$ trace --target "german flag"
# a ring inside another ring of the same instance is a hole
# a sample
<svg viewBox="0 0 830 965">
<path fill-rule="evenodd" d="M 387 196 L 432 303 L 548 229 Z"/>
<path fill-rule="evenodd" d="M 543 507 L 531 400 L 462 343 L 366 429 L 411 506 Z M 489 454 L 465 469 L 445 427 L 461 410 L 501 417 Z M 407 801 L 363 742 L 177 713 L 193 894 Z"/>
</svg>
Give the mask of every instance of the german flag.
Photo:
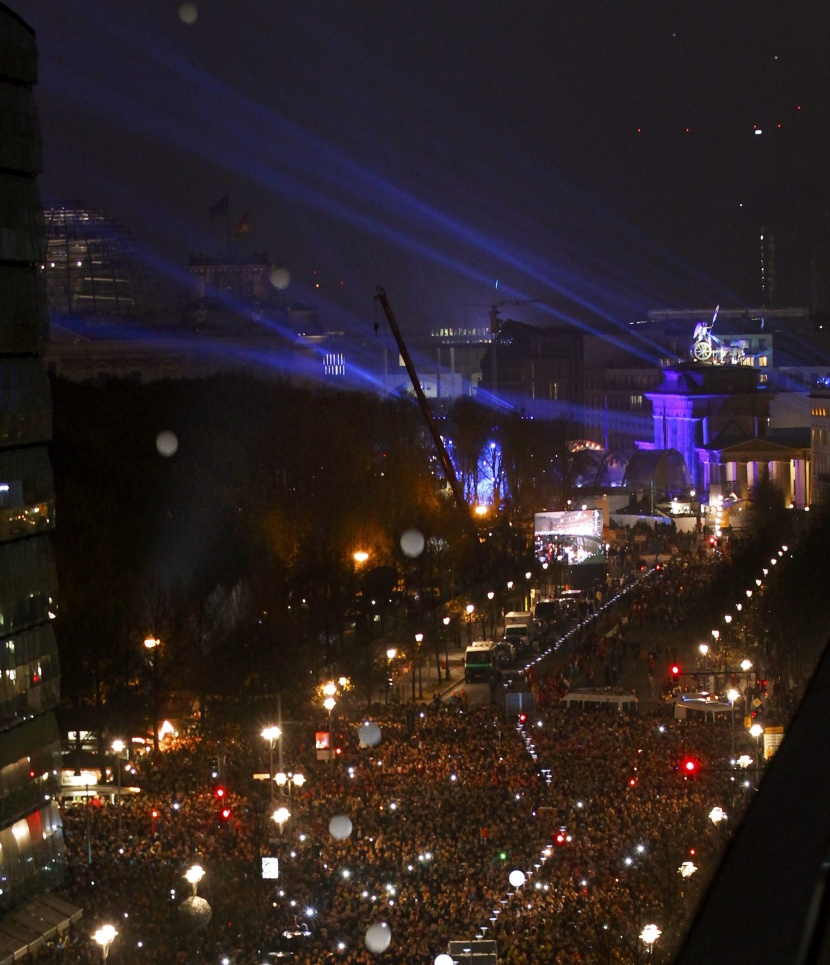
<svg viewBox="0 0 830 965">
<path fill-rule="evenodd" d="M 249 212 L 246 212 L 239 220 L 233 230 L 233 237 L 235 238 L 250 231 L 250 223 Z"/>
</svg>

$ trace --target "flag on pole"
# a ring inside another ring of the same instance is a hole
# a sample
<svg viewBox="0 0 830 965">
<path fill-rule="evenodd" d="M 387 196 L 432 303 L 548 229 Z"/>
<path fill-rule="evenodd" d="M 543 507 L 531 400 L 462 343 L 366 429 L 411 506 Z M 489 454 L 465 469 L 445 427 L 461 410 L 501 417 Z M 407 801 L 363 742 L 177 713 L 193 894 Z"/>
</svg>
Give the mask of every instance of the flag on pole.
<svg viewBox="0 0 830 965">
<path fill-rule="evenodd" d="M 209 208 L 209 214 L 212 219 L 223 217 L 227 217 L 229 213 L 229 196 L 227 193 Z"/>
<path fill-rule="evenodd" d="M 250 231 L 250 225 L 249 212 L 245 212 L 245 214 L 240 218 L 235 227 L 233 233 L 233 237 L 236 238 L 242 234 Z"/>
</svg>

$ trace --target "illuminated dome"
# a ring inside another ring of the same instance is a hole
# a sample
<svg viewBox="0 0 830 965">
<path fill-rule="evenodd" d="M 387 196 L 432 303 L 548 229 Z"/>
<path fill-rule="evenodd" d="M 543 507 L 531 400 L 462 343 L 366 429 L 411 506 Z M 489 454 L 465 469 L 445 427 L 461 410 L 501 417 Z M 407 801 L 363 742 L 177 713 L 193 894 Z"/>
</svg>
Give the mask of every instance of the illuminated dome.
<svg viewBox="0 0 830 965">
<path fill-rule="evenodd" d="M 101 213 L 75 206 L 46 207 L 44 212 L 47 241 L 46 259 L 42 266 L 45 277 L 48 307 L 51 317 L 70 316 L 94 316 L 104 321 L 114 318 L 141 317 L 150 314 L 155 308 L 154 292 L 148 274 L 138 259 L 135 249 L 127 235 Z"/>
</svg>

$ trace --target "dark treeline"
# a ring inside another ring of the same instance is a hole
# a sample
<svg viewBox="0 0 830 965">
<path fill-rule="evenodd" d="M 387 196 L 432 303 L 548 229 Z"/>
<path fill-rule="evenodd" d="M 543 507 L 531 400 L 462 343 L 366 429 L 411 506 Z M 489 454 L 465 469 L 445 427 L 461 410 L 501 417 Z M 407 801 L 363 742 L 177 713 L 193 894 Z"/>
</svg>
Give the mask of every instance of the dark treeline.
<svg viewBox="0 0 830 965">
<path fill-rule="evenodd" d="M 489 412 L 471 400 L 459 400 L 441 420 L 441 430 L 452 435 L 454 459 L 471 504 L 482 486 L 480 453 L 496 432 L 499 444 L 492 468 L 502 512 L 490 538 L 479 541 L 449 495 L 420 412 L 413 399 L 301 388 L 237 375 L 200 380 L 85 384 L 54 381 L 54 437 L 51 449 L 57 489 L 57 526 L 54 538 L 60 587 L 58 633 L 66 706 L 123 726 L 134 720 L 147 696 L 148 656 L 141 643 L 148 634 L 164 641 L 157 655 L 163 689 L 224 698 L 303 688 L 324 669 L 344 668 L 370 691 L 380 668 L 368 640 L 401 620 L 426 619 L 422 608 L 468 587 L 508 579 L 528 567 L 532 514 L 543 503 L 552 506 L 564 496 L 564 437 L 559 425 L 512 416 L 496 427 Z M 414 526 L 426 537 L 426 550 L 415 560 L 401 553 L 400 534 Z M 155 442 L 162 431 L 175 433 L 178 450 L 165 458 Z M 365 565 L 354 562 L 358 549 L 370 555 Z"/>
</svg>

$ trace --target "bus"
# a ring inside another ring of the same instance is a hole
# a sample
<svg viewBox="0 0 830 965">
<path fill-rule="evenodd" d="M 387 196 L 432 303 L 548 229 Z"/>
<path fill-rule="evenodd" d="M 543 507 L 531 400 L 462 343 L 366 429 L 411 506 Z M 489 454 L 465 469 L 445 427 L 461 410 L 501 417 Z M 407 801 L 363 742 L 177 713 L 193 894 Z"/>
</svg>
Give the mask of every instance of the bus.
<svg viewBox="0 0 830 965">
<path fill-rule="evenodd" d="M 705 692 L 682 694 L 673 699 L 674 705 L 674 718 L 679 719 L 692 719 L 712 721 L 731 715 L 734 711 L 732 703 L 713 696 Z"/>
<path fill-rule="evenodd" d="M 618 714 L 636 714 L 638 710 L 638 697 L 633 693 L 624 691 L 620 688 L 612 688 L 584 688 L 571 691 L 560 701 L 561 705 L 568 709 L 594 711 Z"/>
<path fill-rule="evenodd" d="M 465 651 L 465 682 L 471 682 L 483 680 L 489 682 L 497 670 L 498 664 L 497 644 L 492 641 L 474 641 Z"/>
</svg>

